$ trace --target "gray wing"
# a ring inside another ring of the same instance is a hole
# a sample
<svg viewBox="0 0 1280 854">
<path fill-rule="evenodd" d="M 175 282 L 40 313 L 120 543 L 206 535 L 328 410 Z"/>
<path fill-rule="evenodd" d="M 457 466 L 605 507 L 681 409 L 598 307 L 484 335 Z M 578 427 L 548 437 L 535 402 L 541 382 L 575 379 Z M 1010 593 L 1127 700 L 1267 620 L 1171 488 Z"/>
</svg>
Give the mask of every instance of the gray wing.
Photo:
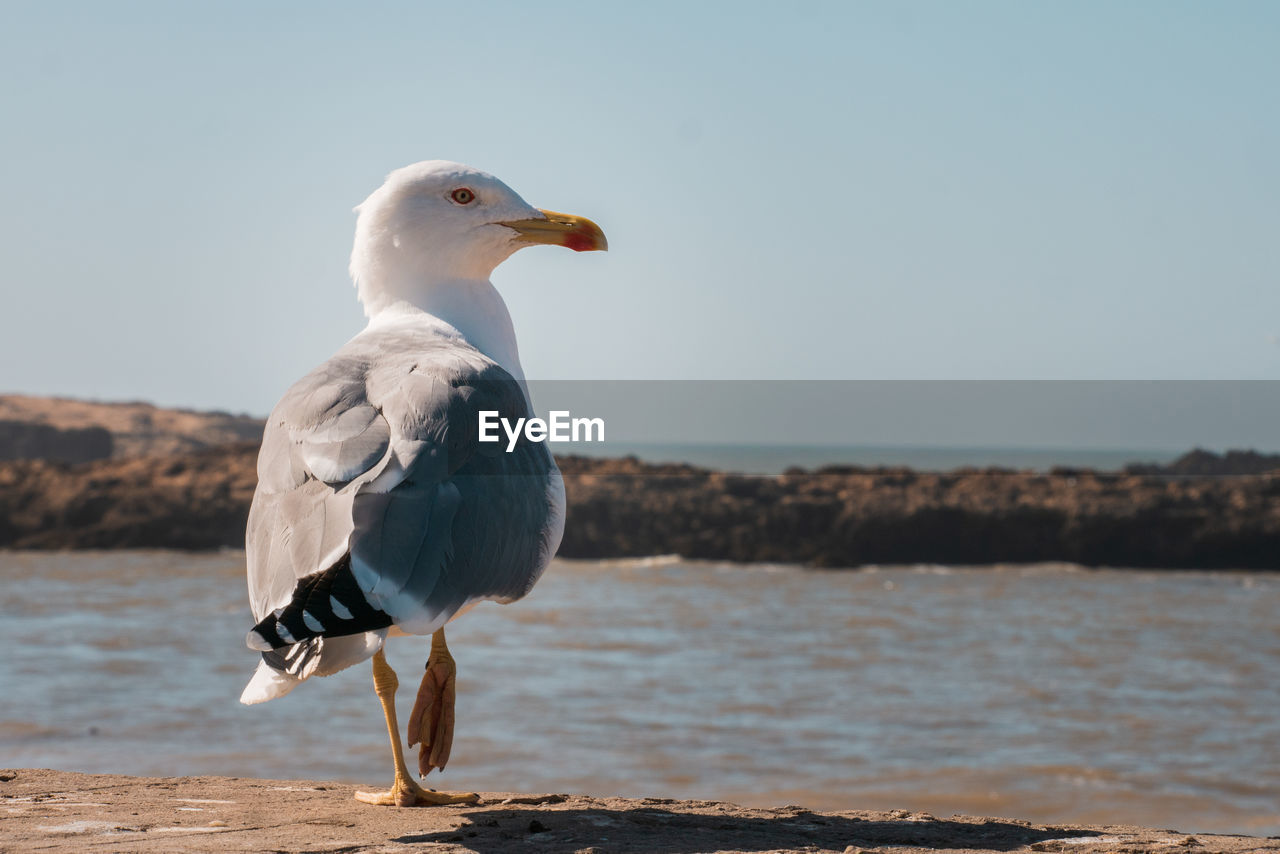
<svg viewBox="0 0 1280 854">
<path fill-rule="evenodd" d="M 529 591 L 558 545 L 562 515 L 554 496 L 560 480 L 545 445 L 522 442 L 509 454 L 504 445 L 478 442 L 478 413 L 490 409 L 509 419 L 529 415 L 523 391 L 511 375 L 464 344 L 394 339 L 354 343 L 292 388 L 271 415 L 259 461 L 259 485 L 251 512 L 247 541 L 250 595 L 256 621 L 248 642 L 268 655 L 300 658 L 297 651 L 273 652 L 315 639 L 344 637 L 396 625 L 414 634 L 432 632 L 469 603 L 479 599 L 511 600 Z"/>
<path fill-rule="evenodd" d="M 267 424 L 258 460 L 259 482 L 250 511 L 246 540 L 250 602 L 255 621 L 288 603 L 298 582 L 336 563 L 348 549 L 353 528 L 352 509 L 356 491 L 381 473 L 390 461 L 390 432 L 388 423 L 368 399 L 365 386 L 366 362 L 336 357 L 294 385 L 273 410 Z"/>
</svg>

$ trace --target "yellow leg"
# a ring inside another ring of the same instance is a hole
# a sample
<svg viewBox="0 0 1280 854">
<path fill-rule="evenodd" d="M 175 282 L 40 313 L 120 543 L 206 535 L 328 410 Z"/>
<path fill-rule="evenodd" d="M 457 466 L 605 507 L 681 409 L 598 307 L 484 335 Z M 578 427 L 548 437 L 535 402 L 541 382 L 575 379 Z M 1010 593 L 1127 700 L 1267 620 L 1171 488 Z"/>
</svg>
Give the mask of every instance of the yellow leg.
<svg viewBox="0 0 1280 854">
<path fill-rule="evenodd" d="M 386 660 L 383 652 L 379 650 L 373 658 L 373 669 L 375 690 L 382 704 L 391 742 L 395 766 L 395 778 L 392 788 L 386 792 L 355 792 L 355 798 L 362 802 L 379 805 L 392 805 L 406 807 L 466 803 L 474 803 L 480 799 L 473 793 L 454 794 L 437 792 L 420 787 L 412 778 L 406 767 L 398 730 L 394 701 L 394 696 L 398 686 L 398 680 L 395 673 Z"/>
<path fill-rule="evenodd" d="M 455 724 L 456 666 L 446 644 L 444 630 L 440 629 L 432 636 L 432 645 L 425 673 L 408 722 L 408 743 L 411 748 L 419 742 L 419 772 L 424 777 L 434 768 L 443 771 L 449 759 Z"/>
</svg>

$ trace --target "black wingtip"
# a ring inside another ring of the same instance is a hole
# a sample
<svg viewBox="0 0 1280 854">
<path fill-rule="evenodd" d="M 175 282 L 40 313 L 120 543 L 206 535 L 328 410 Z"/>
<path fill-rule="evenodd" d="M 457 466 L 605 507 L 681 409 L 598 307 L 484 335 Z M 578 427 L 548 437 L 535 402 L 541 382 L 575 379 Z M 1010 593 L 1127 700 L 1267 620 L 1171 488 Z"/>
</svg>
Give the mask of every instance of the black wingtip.
<svg viewBox="0 0 1280 854">
<path fill-rule="evenodd" d="M 350 567 L 349 553 L 331 567 L 322 572 L 299 580 L 289 603 L 261 620 L 246 636 L 246 643 L 250 648 L 265 652 L 280 649 L 316 637 L 340 637 L 388 627 L 394 622 L 387 613 L 370 604 L 356 582 Z"/>
</svg>

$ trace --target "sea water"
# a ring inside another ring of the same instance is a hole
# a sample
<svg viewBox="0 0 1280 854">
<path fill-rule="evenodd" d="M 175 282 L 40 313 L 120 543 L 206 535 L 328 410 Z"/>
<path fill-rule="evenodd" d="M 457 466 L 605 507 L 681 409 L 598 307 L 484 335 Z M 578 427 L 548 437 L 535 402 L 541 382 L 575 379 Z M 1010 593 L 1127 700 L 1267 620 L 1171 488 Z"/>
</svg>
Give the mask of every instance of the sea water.
<svg viewBox="0 0 1280 854">
<path fill-rule="evenodd" d="M 1071 566 L 884 567 L 826 573 L 793 566 L 715 564 L 659 559 L 597 562 L 557 561 L 527 599 L 509 606 L 484 604 L 449 627 L 449 642 L 458 664 L 457 735 L 447 773 L 429 782 L 439 788 L 727 799 L 751 805 L 797 804 L 826 809 L 903 808 L 943 815 L 960 812 L 1048 821 L 1139 823 L 1190 831 L 1280 832 L 1280 574 L 1086 570 Z M 99 553 L 0 553 L 0 765 L 150 775 L 216 774 L 340 780 L 376 787 L 390 783 L 390 752 L 367 664 L 305 684 L 285 698 L 250 708 L 236 701 L 258 658 L 242 644 L 249 625 L 242 553 L 103 552 Z M 428 650 L 427 639 L 397 638 L 388 647 L 399 674 L 401 719 L 405 720 Z"/>
</svg>

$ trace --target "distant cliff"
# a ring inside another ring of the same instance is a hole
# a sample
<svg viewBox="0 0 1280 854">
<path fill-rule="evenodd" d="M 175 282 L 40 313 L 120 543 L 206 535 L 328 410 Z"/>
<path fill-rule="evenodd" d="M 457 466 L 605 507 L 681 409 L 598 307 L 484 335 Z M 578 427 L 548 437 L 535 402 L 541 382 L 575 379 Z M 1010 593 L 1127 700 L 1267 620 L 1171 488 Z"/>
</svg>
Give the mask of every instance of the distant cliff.
<svg viewBox="0 0 1280 854">
<path fill-rule="evenodd" d="M 1125 472 L 1132 474 L 1150 474 L 1174 476 L 1230 476 L 1280 473 L 1280 454 L 1262 454 L 1252 450 L 1230 450 L 1221 455 L 1202 449 L 1196 448 L 1168 464 L 1130 464 L 1125 467 Z"/>
<path fill-rule="evenodd" d="M 570 458 L 561 461 L 571 506 L 562 555 L 594 558 L 672 553 L 706 559 L 803 563 L 823 567 L 910 563 L 973 564 L 1012 562 L 1067 561 L 1093 566 L 1280 569 L 1280 476 L 1191 479 L 1063 470 L 1049 475 L 992 470 L 926 473 L 908 470 L 831 467 L 811 472 L 795 470 L 779 477 L 751 477 L 676 466 L 648 466 L 632 460 L 589 460 Z"/>
<path fill-rule="evenodd" d="M 75 466 L 34 459 L 0 463 L 0 547 L 46 549 L 170 548 L 200 550 L 242 546 L 248 508 L 256 483 L 256 443 L 241 443 L 185 454 L 100 460 Z"/>
<path fill-rule="evenodd" d="M 561 555 L 580 559 L 674 554 L 712 560 L 789 562 L 831 567 L 895 563 L 983 564 L 1001 562 L 1068 561 L 1089 565 L 1280 569 L 1280 457 L 1236 450 L 1221 456 L 1198 449 L 1167 465 L 1131 465 L 1122 474 L 1062 469 L 1046 474 L 988 469 L 937 473 L 835 466 L 773 477 L 747 476 L 680 465 L 649 465 L 633 459 L 561 458 L 570 508 Z M 246 416 L 162 409 L 141 403 L 112 404 L 0 395 L 0 461 L 0 514 L 0 548 L 150 548 L 205 549 L 242 546 L 248 508 L 256 482 L 255 458 L 263 421 Z"/>
<path fill-rule="evenodd" d="M 107 458 L 112 455 L 114 447 L 113 435 L 104 428 L 97 426 L 61 429 L 47 424 L 13 420 L 0 420 L 0 460 L 33 459 L 44 459 L 58 462 L 75 463 Z"/>
<path fill-rule="evenodd" d="M 29 430 L 57 431 L 62 434 L 55 446 L 33 443 L 18 436 L 8 440 L 0 432 L 0 459 L 47 459 L 67 461 L 85 461 L 109 456 L 120 457 L 190 452 L 241 441 L 260 441 L 265 421 L 250 416 L 163 408 L 140 402 L 109 403 L 22 395 L 0 395 L 0 421 L 29 425 Z M 104 431 L 112 439 L 109 450 L 102 454 L 101 435 Z M 46 447 L 55 447 L 57 452 L 41 452 Z"/>
<path fill-rule="evenodd" d="M 991 470 L 942 473 L 840 467 L 768 477 L 736 475 L 677 465 L 648 465 L 633 459 L 604 460 L 561 458 L 570 508 L 561 556 L 588 559 L 675 553 L 701 559 L 803 563 L 827 568 L 896 563 L 982 564 L 1000 562 L 1069 561 L 1089 565 L 1189 568 L 1280 569 L 1280 475 L 1199 478 L 1065 471 L 1052 474 L 1025 474 Z M 240 444 L 163 457 L 111 459 L 73 465 L 36 461 L 0 462 L 0 548 L 143 548 L 208 549 L 240 546 L 255 481 L 255 443 Z"/>
</svg>

